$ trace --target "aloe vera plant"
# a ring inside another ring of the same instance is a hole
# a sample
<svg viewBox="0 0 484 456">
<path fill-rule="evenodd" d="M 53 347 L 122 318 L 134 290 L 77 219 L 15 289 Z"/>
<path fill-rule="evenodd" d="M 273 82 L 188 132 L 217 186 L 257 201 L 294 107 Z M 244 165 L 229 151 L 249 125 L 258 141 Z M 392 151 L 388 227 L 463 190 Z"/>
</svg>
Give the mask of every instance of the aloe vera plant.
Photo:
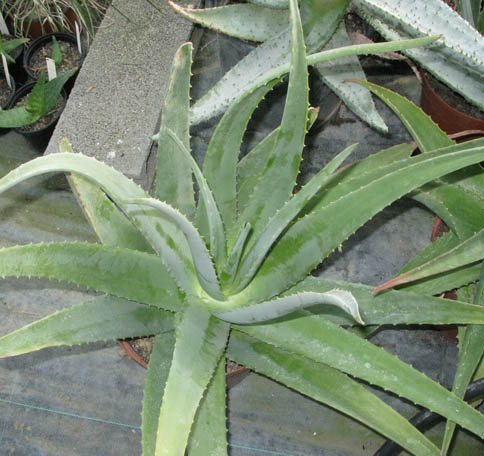
<svg viewBox="0 0 484 456">
<path fill-rule="evenodd" d="M 345 328 L 349 326 L 389 324 L 484 324 L 484 307 L 402 291 L 387 291 L 375 297 L 368 286 L 313 277 L 309 273 L 356 230 L 392 201 L 435 179 L 483 160 L 484 141 L 439 147 L 413 158 L 407 145 L 396 146 L 338 170 L 355 146 L 340 153 L 297 193 L 293 194 L 309 119 L 314 121 L 314 110 L 308 108 L 307 58 L 296 0 L 291 0 L 291 53 L 289 86 L 282 123 L 239 162 L 241 140 L 253 111 L 278 78 L 242 94 L 221 119 L 210 142 L 201 171 L 190 154 L 189 127 L 191 44 L 182 45 L 175 59 L 158 136 L 159 150 L 154 197 L 118 172 L 94 159 L 73 152 L 66 140 L 61 143 L 62 152 L 30 161 L 0 179 L 0 193 L 38 174 L 69 171 L 73 188 L 101 244 L 63 243 L 35 244 L 0 249 L 0 276 L 33 276 L 68 281 L 106 294 L 66 309 L 0 338 L 0 357 L 18 355 L 50 346 L 78 344 L 110 338 L 156 335 L 147 374 L 142 411 L 142 446 L 144 455 L 220 455 L 227 454 L 224 365 L 226 356 L 357 419 L 395 441 L 414 455 L 438 455 L 440 450 L 405 419 L 353 378 L 374 384 L 439 413 L 479 436 L 484 436 L 484 416 L 420 372 Z M 193 175 L 199 187 L 198 204 L 193 193 Z"/>
<path fill-rule="evenodd" d="M 338 49 L 349 45 L 350 41 L 342 20 L 346 11 L 356 12 L 388 40 L 397 40 L 420 37 L 429 34 L 443 36 L 438 45 L 402 50 L 405 54 L 476 106 L 484 109 L 484 85 L 482 75 L 484 71 L 484 37 L 456 12 L 441 0 L 414 0 L 403 2 L 396 0 L 333 0 L 322 2 L 301 0 L 301 12 L 304 24 L 306 46 L 311 53 L 323 50 Z M 195 103 L 192 109 L 192 120 L 198 122 L 220 113 L 242 92 L 261 83 L 259 75 L 288 62 L 289 31 L 279 25 L 285 20 L 288 25 L 287 3 L 279 0 L 266 1 L 196 10 L 172 4 L 176 11 L 195 22 L 233 36 L 262 43 L 234 67 L 205 95 Z M 364 73 L 355 55 L 337 61 L 309 62 L 323 82 L 336 93 L 357 116 L 378 130 L 385 131 L 386 127 L 377 111 L 369 94 L 363 87 L 343 83 L 348 78 L 366 79 Z"/>
</svg>

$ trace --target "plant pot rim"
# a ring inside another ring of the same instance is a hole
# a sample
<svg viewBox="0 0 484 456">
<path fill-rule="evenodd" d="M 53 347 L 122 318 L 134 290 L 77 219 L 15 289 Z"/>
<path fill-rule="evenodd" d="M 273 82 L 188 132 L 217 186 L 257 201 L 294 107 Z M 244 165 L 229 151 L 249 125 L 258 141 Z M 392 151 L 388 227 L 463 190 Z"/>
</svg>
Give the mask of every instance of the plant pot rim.
<svg viewBox="0 0 484 456">
<path fill-rule="evenodd" d="M 425 71 L 421 70 L 419 72 L 422 84 L 421 105 L 422 109 L 435 121 L 444 132 L 450 134 L 468 130 L 484 130 L 484 120 L 465 113 L 448 104 L 434 89 L 431 85 Z"/>
<path fill-rule="evenodd" d="M 230 372 L 226 373 L 226 381 L 229 388 L 238 384 L 241 380 L 247 376 L 250 371 L 247 367 L 243 366 Z M 119 346 L 123 349 L 127 356 L 144 368 L 147 369 L 148 365 L 135 351 L 132 347 L 127 340 L 117 339 L 118 346 Z"/>
<path fill-rule="evenodd" d="M 25 71 L 31 79 L 36 80 L 40 77 L 32 72 L 29 66 L 31 57 L 36 50 L 41 47 L 44 43 L 48 43 L 54 37 L 58 40 L 72 43 L 76 45 L 76 51 L 77 49 L 77 41 L 76 37 L 72 34 L 64 32 L 52 32 L 43 35 L 30 42 L 26 48 L 23 55 L 23 66 Z M 85 57 L 85 50 L 83 46 L 80 55 L 80 60 L 77 69 L 78 71 L 81 66 Z"/>
</svg>

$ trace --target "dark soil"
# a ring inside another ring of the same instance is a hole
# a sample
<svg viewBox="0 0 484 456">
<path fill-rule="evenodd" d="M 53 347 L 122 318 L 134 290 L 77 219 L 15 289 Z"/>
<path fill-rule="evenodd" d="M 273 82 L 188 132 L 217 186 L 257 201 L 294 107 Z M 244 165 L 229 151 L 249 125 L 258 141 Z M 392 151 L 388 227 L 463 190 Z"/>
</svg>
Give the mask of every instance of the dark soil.
<svg viewBox="0 0 484 456">
<path fill-rule="evenodd" d="M 461 96 L 429 74 L 427 73 L 427 77 L 431 86 L 436 92 L 446 103 L 458 110 L 468 115 L 484 120 L 484 112 L 475 106 L 469 103 Z"/>
<path fill-rule="evenodd" d="M 59 40 L 57 40 L 62 53 L 62 61 L 57 70 L 58 75 L 59 75 L 71 69 L 79 67 L 81 59 L 76 44 L 66 41 Z M 28 67 L 36 77 L 40 76 L 42 70 L 47 71 L 46 58 L 52 58 L 52 51 L 53 43 L 51 42 L 44 46 L 40 47 L 31 55 Z"/>
<path fill-rule="evenodd" d="M 1 107 L 5 107 L 5 105 L 9 98 L 11 94 L 11 90 L 7 83 L 5 76 L 2 73 L 0 76 L 0 105 Z"/>
<path fill-rule="evenodd" d="M 59 112 L 63 109 L 66 103 L 64 97 L 60 96 L 57 103 L 51 111 L 36 122 L 32 124 L 17 128 L 18 131 L 23 132 L 32 132 L 40 130 L 44 128 L 52 122 L 55 118 L 59 116 Z M 16 106 L 22 106 L 27 103 L 28 95 L 17 101 Z"/>
</svg>

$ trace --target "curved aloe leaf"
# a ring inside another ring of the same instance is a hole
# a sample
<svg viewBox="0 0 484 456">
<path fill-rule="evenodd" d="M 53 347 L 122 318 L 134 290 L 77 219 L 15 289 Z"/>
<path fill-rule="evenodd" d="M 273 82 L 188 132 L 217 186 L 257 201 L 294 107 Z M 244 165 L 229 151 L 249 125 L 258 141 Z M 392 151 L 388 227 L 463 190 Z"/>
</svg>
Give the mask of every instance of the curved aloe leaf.
<svg viewBox="0 0 484 456">
<path fill-rule="evenodd" d="M 248 222 L 244 227 L 240 233 L 239 237 L 235 243 L 231 251 L 226 263 L 224 270 L 221 275 L 221 279 L 224 284 L 230 283 L 236 272 L 239 266 L 240 260 L 247 242 L 248 237 L 251 231 L 251 226 Z"/>
<path fill-rule="evenodd" d="M 219 122 L 210 141 L 203 165 L 203 171 L 208 185 L 212 191 L 225 227 L 230 230 L 235 220 L 237 210 L 236 203 L 237 194 L 236 189 L 236 177 L 237 163 L 240 152 L 240 148 L 247 125 L 253 112 L 268 91 L 272 89 L 276 82 L 276 80 L 251 92 L 245 94 L 230 107 Z M 206 213 L 205 204 L 199 204 L 198 210 Z"/>
<path fill-rule="evenodd" d="M 364 88 L 345 83 L 348 78 L 355 78 L 367 80 L 357 56 L 350 56 L 348 57 L 316 64 L 312 67 L 321 80 L 339 96 L 349 109 L 365 122 L 376 129 L 381 132 L 387 132 L 388 129 L 384 121 L 376 109 L 370 93 Z M 324 48 L 324 50 L 337 49 L 351 44 L 345 26 L 344 21 L 342 21 L 333 36 Z"/>
<path fill-rule="evenodd" d="M 439 449 L 417 430 L 409 422 L 362 385 L 335 369 L 300 356 L 290 353 L 234 330 L 231 335 L 227 351 L 229 357 L 234 360 L 284 384 L 291 388 L 304 394 L 354 418 L 387 437 L 397 442 L 407 450 L 417 455 L 431 455 L 438 456 Z"/>
<path fill-rule="evenodd" d="M 237 221 L 243 225 L 250 223 L 254 231 L 253 236 L 257 237 L 268 220 L 290 197 L 294 188 L 303 150 L 307 124 L 308 98 L 308 77 L 303 33 L 297 5 L 294 1 L 290 1 L 291 25 L 291 70 L 287 95 L 282 121 L 267 164 L 258 186 L 254 191 L 252 197 L 243 213 L 239 217 Z M 272 190 L 277 187 L 277 191 Z"/>
<path fill-rule="evenodd" d="M 175 335 L 174 331 L 160 333 L 151 333 L 157 334 L 153 344 L 147 371 L 143 396 L 142 419 L 142 456 L 155 456 L 156 436 L 163 395 L 172 360 L 175 342 Z"/>
<path fill-rule="evenodd" d="M 299 281 L 357 229 L 384 207 L 415 188 L 440 176 L 481 161 L 484 150 L 484 141 L 476 140 L 414 157 L 382 167 L 380 176 L 363 184 L 357 192 L 345 193 L 344 179 L 338 183 L 344 196 L 324 206 L 324 197 L 321 201 L 322 207 L 316 206 L 313 211 L 290 227 L 268 255 L 257 275 L 244 291 L 240 292 L 240 299 L 259 302 L 278 294 Z"/>
<path fill-rule="evenodd" d="M 484 436 L 484 416 L 443 387 L 412 367 L 380 348 L 342 328 L 321 318 L 316 322 L 310 319 L 300 318 L 268 325 L 236 326 L 237 329 L 251 336 L 290 352 L 324 364 L 393 392 L 450 419 L 479 436 Z"/>
<path fill-rule="evenodd" d="M 152 307 L 109 296 L 101 296 L 75 306 L 59 311 L 10 333 L 0 338 L 0 357 L 9 357 L 31 352 L 48 347 L 66 345 L 70 346 L 92 342 L 134 337 L 141 337 L 170 330 L 173 326 L 173 318 L 171 313 Z"/>
<path fill-rule="evenodd" d="M 210 239 L 210 251 L 217 265 L 224 264 L 226 247 L 225 242 L 225 233 L 222 220 L 213 195 L 204 177 L 197 164 L 190 153 L 172 130 L 167 129 L 167 135 L 176 145 L 186 159 L 194 174 L 200 189 L 200 195 L 204 202 L 205 209 L 207 212 L 207 219 Z"/>
<path fill-rule="evenodd" d="M 360 324 L 365 324 L 360 315 L 357 302 L 351 293 L 339 289 L 335 289 L 324 293 L 304 292 L 299 293 L 282 297 L 256 304 L 220 313 L 214 314 L 219 318 L 230 323 L 243 324 L 252 324 L 275 319 L 286 315 L 307 307 L 324 304 L 335 306 L 343 310 L 349 314 Z"/>
<path fill-rule="evenodd" d="M 364 18 L 387 39 L 392 40 L 421 36 L 425 34 L 441 34 L 443 38 L 443 44 L 439 46 L 409 50 L 403 52 L 463 96 L 470 102 L 484 109 L 484 81 L 482 77 L 484 70 L 484 37 L 445 3 L 439 0 L 414 0 L 403 2 L 396 0 L 353 0 L 352 5 L 358 14 Z"/>
<path fill-rule="evenodd" d="M 120 173 L 95 159 L 78 154 L 66 153 L 58 153 L 35 159 L 22 165 L 8 174 L 0 180 L 0 193 L 31 177 L 54 172 L 72 172 L 84 176 L 97 185 L 126 213 L 127 208 L 122 201 L 132 198 L 149 198 L 148 194 L 132 181 Z M 201 290 L 191 258 L 189 249 L 183 233 L 171 222 L 167 220 L 160 224 L 159 218 L 154 219 L 149 209 L 137 211 L 135 221 L 137 226 L 149 241 L 153 248 L 162 258 L 164 263 L 179 286 L 188 292 L 195 295 L 199 294 Z"/>
<path fill-rule="evenodd" d="M 209 313 L 189 306 L 186 311 L 181 312 L 181 317 L 176 329 L 176 340 L 172 362 L 163 397 L 158 426 L 155 456 L 184 456 L 192 424 L 201 399 L 215 371 L 226 345 L 229 332 L 229 324 L 212 317 Z"/>
<path fill-rule="evenodd" d="M 454 380 L 452 391 L 457 397 L 463 399 L 467 388 L 482 358 L 484 350 L 484 327 L 481 325 L 467 325 L 463 338 L 460 342 L 459 356 L 457 369 Z M 451 421 L 447 421 L 446 427 L 444 435 L 441 454 L 445 456 L 449 448 L 455 428 L 455 423 Z M 484 306 L 484 262 L 481 268 L 481 274 L 474 301 L 475 305 Z"/>
<path fill-rule="evenodd" d="M 200 283 L 207 293 L 216 299 L 223 299 L 218 280 L 210 255 L 203 240 L 196 229 L 184 215 L 169 205 L 161 201 L 151 198 L 137 199 L 126 200 L 125 203 L 129 205 L 144 206 L 148 206 L 154 208 L 175 221 L 185 235 L 191 251 L 192 257 Z M 135 215 L 135 211 L 130 211 L 131 214 Z"/>
<path fill-rule="evenodd" d="M 449 300 L 402 290 L 394 291 L 386 291 L 376 296 L 373 293 L 373 287 L 366 285 L 326 279 L 322 277 L 309 277 L 284 293 L 282 297 L 289 296 L 300 293 L 318 293 L 323 294 L 335 289 L 343 290 L 352 295 L 358 304 L 359 312 L 366 325 L 413 325 L 430 324 L 434 325 L 451 324 L 480 324 L 484 319 L 484 309 L 480 306 L 474 305 L 459 301 Z M 322 305 L 311 309 L 312 316 L 308 312 L 295 314 L 294 319 L 302 315 L 307 319 L 312 318 L 317 322 L 321 318 L 327 319 L 334 323 L 342 325 L 355 325 L 355 319 L 333 306 Z"/>
<path fill-rule="evenodd" d="M 288 36 L 281 34 L 257 47 L 222 77 L 209 92 L 196 102 L 191 108 L 191 124 L 197 124 L 221 113 L 243 93 L 265 84 L 275 79 L 279 79 L 289 72 L 289 63 L 287 59 L 290 52 Z M 440 38 L 438 35 L 433 37 L 396 41 L 398 42 L 380 43 L 348 46 L 344 48 L 324 51 L 308 55 L 306 62 L 310 65 L 355 55 L 364 55 L 398 51 L 429 44 Z"/>
<path fill-rule="evenodd" d="M 269 8 L 280 8 L 278 9 L 288 8 L 288 0 L 249 0 L 249 3 L 256 4 L 264 6 L 266 6 Z"/>
<path fill-rule="evenodd" d="M 222 357 L 208 386 L 206 393 L 202 399 L 200 406 L 196 414 L 187 448 L 189 456 L 227 456 L 227 448 L 226 407 L 226 383 L 225 379 L 226 365 L 226 358 Z"/>
<path fill-rule="evenodd" d="M 158 150 L 155 180 L 155 193 L 158 198 L 168 203 L 179 210 L 190 219 L 195 215 L 195 204 L 192 175 L 192 171 L 186 158 L 177 153 L 176 145 L 164 134 L 166 128 L 173 131 L 188 150 L 189 146 L 189 132 L 190 74 L 192 54 L 192 43 L 186 43 L 180 47 L 175 56 L 170 76 L 170 82 L 165 97 L 162 113 L 160 132 L 158 136 Z"/>
<path fill-rule="evenodd" d="M 474 263 L 484 258 L 484 228 L 473 236 L 460 243 L 452 249 L 447 251 L 443 254 L 434 258 L 430 261 L 413 269 L 401 274 L 379 286 L 375 289 L 375 293 L 406 283 L 424 278 L 451 270 Z"/>
<path fill-rule="evenodd" d="M 392 109 L 402 122 L 417 144 L 421 152 L 425 152 L 455 144 L 455 142 L 447 136 L 429 116 L 413 103 L 406 98 L 386 88 L 364 81 L 349 78 L 349 82 L 357 83 L 371 91 L 386 103 Z"/>
<path fill-rule="evenodd" d="M 175 282 L 158 256 L 133 250 L 98 244 L 84 243 L 42 243 L 0 249 L 0 277 L 12 276 L 19 277 L 31 276 L 65 281 L 123 298 L 175 311 L 180 310 L 184 305 L 184 296 L 177 287 Z"/>
<path fill-rule="evenodd" d="M 234 37 L 257 42 L 265 41 L 278 33 L 282 29 L 287 28 L 289 23 L 289 15 L 287 10 L 281 9 L 268 8 L 253 4 L 238 4 L 212 8 L 198 9 L 184 8 L 172 2 L 168 3 L 179 13 L 191 21 L 214 30 Z"/>
<path fill-rule="evenodd" d="M 131 222 L 105 194 L 100 188 L 85 178 L 71 174 L 68 174 L 67 178 L 73 192 L 78 201 L 81 208 L 101 242 L 105 244 L 129 248 L 152 253 L 152 249 L 146 240 L 139 231 L 135 228 Z M 61 139 L 59 146 L 59 152 L 68 153 L 74 153 L 73 148 L 71 143 L 65 137 Z"/>
<path fill-rule="evenodd" d="M 242 290 L 250 281 L 256 272 L 271 247 L 279 236 L 320 189 L 322 188 L 345 159 L 353 152 L 357 145 L 350 146 L 340 153 L 334 158 L 296 194 L 274 215 L 268 223 L 262 234 L 253 245 L 243 260 L 239 270 L 235 278 L 234 285 L 236 292 Z"/>
</svg>

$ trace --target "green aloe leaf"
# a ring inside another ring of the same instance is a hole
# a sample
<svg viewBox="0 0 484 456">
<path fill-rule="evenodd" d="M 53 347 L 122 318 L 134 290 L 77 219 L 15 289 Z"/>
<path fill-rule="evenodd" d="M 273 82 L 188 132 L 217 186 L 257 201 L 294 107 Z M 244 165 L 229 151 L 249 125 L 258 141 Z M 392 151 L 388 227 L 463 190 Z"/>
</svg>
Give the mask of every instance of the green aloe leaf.
<svg viewBox="0 0 484 456">
<path fill-rule="evenodd" d="M 251 226 L 248 222 L 243 228 L 231 251 L 221 275 L 221 281 L 224 288 L 231 284 L 233 278 L 237 270 L 245 247 L 251 230 Z"/>
<path fill-rule="evenodd" d="M 164 133 L 167 129 L 171 129 L 189 151 L 189 134 L 190 72 L 192 56 L 192 43 L 186 43 L 180 47 L 175 56 L 170 76 L 170 82 L 165 97 L 162 113 L 160 132 L 158 136 L 158 150 L 155 181 L 155 193 L 157 198 L 168 203 L 179 210 L 190 219 L 194 216 L 195 210 L 192 171 L 186 157 L 179 155 L 176 144 Z"/>
<path fill-rule="evenodd" d="M 175 311 L 180 310 L 184 305 L 184 298 L 168 271 L 158 256 L 133 250 L 98 244 L 82 243 L 49 243 L 45 244 L 32 244 L 0 249 L 0 277 L 12 276 L 21 277 L 32 276 L 65 281 L 123 298 Z"/>
<path fill-rule="evenodd" d="M 148 206 L 173 219 L 185 235 L 191 251 L 192 259 L 196 269 L 199 280 L 202 286 L 210 295 L 216 299 L 223 299 L 215 269 L 206 246 L 203 240 L 196 229 L 183 214 L 164 202 L 151 198 L 135 199 L 125 201 L 126 204 L 136 206 Z M 133 209 L 131 213 L 136 212 Z"/>
<path fill-rule="evenodd" d="M 220 313 L 214 314 L 219 318 L 230 323 L 243 324 L 252 324 L 276 319 L 304 308 L 319 305 L 329 305 L 338 307 L 349 314 L 360 324 L 365 324 L 360 316 L 358 303 L 352 294 L 340 289 L 333 289 L 324 293 L 304 292 L 288 295 L 271 300 Z"/>
<path fill-rule="evenodd" d="M 175 341 L 175 335 L 174 331 L 168 331 L 162 333 L 158 332 L 155 338 L 150 356 L 146 377 L 143 397 L 142 420 L 142 456 L 155 456 L 156 438 L 159 418 L 163 395 L 173 356 Z"/>
<path fill-rule="evenodd" d="M 280 8 L 278 9 L 288 8 L 288 0 L 249 0 L 249 3 L 256 4 L 264 6 L 266 6 L 269 8 Z"/>
<path fill-rule="evenodd" d="M 104 244 L 112 245 L 129 248 L 152 253 L 153 251 L 149 244 L 139 231 L 135 228 L 131 222 L 105 194 L 100 188 L 85 178 L 70 173 L 67 178 L 74 195 L 77 199 L 81 208 L 100 241 Z M 59 147 L 59 152 L 70 153 L 74 152 L 71 144 L 66 138 L 62 138 Z"/>
<path fill-rule="evenodd" d="M 455 247 L 441 255 L 434 258 L 428 262 L 404 273 L 399 275 L 379 286 L 374 290 L 377 292 L 406 283 L 424 278 L 459 268 L 476 262 L 484 258 L 484 228 L 473 236 L 460 243 Z"/>
<path fill-rule="evenodd" d="M 227 445 L 226 410 L 226 382 L 225 378 L 226 366 L 226 358 L 222 357 L 210 382 L 196 414 L 187 448 L 189 456 L 227 456 Z"/>
<path fill-rule="evenodd" d="M 212 8 L 199 9 L 185 8 L 170 1 L 169 4 L 179 13 L 191 21 L 199 24 L 221 33 L 246 40 L 258 42 L 265 41 L 278 33 L 283 29 L 288 27 L 289 21 L 289 15 L 287 10 L 281 9 L 268 8 L 253 4 L 238 4 Z"/>
<path fill-rule="evenodd" d="M 323 294 L 336 289 L 345 291 L 351 294 L 358 304 L 359 312 L 366 325 L 413 325 L 430 324 L 434 325 L 451 324 L 481 324 L 484 318 L 484 309 L 480 306 L 469 304 L 465 302 L 444 299 L 402 290 L 388 290 L 376 296 L 373 293 L 373 287 L 361 284 L 327 279 L 320 277 L 308 277 L 287 291 L 281 296 L 285 297 L 300 293 L 318 293 Z M 325 305 L 311 307 L 312 314 L 301 312 L 293 316 L 317 321 L 321 318 L 327 319 L 334 323 L 341 325 L 355 325 L 355 320 L 352 316 L 333 306 Z"/>
<path fill-rule="evenodd" d="M 180 313 L 180 320 L 176 328 L 176 341 L 173 355 L 173 359 L 166 383 L 160 414 L 157 434 L 155 455 L 160 456 L 184 456 L 186 447 L 193 421 L 203 395 L 214 373 L 225 348 L 229 332 L 229 325 L 213 317 L 209 314 L 192 306 L 185 311 Z"/>
<path fill-rule="evenodd" d="M 236 188 L 236 175 L 238 158 L 240 154 L 240 148 L 247 125 L 253 112 L 268 91 L 272 89 L 276 82 L 276 80 L 251 92 L 246 93 L 229 108 L 218 124 L 210 141 L 203 165 L 203 171 L 208 185 L 212 191 L 226 229 L 230 229 L 235 220 L 237 211 L 236 202 L 237 195 Z M 206 216 L 206 209 L 204 204 L 199 204 L 198 209 L 204 213 L 201 217 Z"/>
<path fill-rule="evenodd" d="M 308 103 L 308 78 L 304 40 L 298 7 L 296 1 L 290 1 L 291 25 L 291 70 L 285 108 L 280 128 L 271 151 L 269 160 L 258 186 L 254 191 L 252 197 L 243 213 L 239 217 L 237 222 L 245 226 L 246 223 L 250 223 L 254 231 L 253 236 L 257 237 L 268 220 L 290 197 L 294 188 L 300 164 L 306 131 Z M 278 191 L 273 191 L 274 187 Z"/>
<path fill-rule="evenodd" d="M 260 237 L 253 243 L 244 259 L 242 261 L 239 271 L 235 277 L 234 286 L 237 292 L 242 290 L 250 281 L 263 261 L 267 253 L 279 236 L 315 195 L 331 179 L 332 175 L 348 156 L 353 152 L 357 145 L 350 146 L 340 153 L 333 159 L 297 193 L 271 218 Z"/>
<path fill-rule="evenodd" d="M 387 132 L 388 128 L 376 108 L 370 93 L 362 87 L 345 83 L 350 78 L 354 78 L 366 80 L 366 76 L 356 55 L 315 64 L 313 68 L 320 79 L 340 97 L 347 107 L 361 119 L 369 125 L 381 132 Z M 326 45 L 323 50 L 337 49 L 351 44 L 350 40 L 343 20 L 339 26 L 330 40 Z"/>
<path fill-rule="evenodd" d="M 439 455 L 438 448 L 412 426 L 409 422 L 362 385 L 337 370 L 323 364 L 315 362 L 304 357 L 295 355 L 234 330 L 231 335 L 227 351 L 228 356 L 232 359 L 283 384 L 354 418 L 403 446 L 406 450 L 418 455 Z"/>
<path fill-rule="evenodd" d="M 70 346 L 92 342 L 134 337 L 141 337 L 170 330 L 173 326 L 173 318 L 171 313 L 152 307 L 109 296 L 101 296 L 75 306 L 59 311 L 10 333 L 0 338 L 0 357 L 9 357 L 31 352 L 48 347 L 66 345 Z"/>
<path fill-rule="evenodd" d="M 278 323 L 273 323 L 269 325 L 235 326 L 235 328 L 251 336 L 290 352 L 327 365 L 350 375 L 381 387 L 454 421 L 479 436 L 484 436 L 484 416 L 443 387 L 415 369 L 384 350 L 332 323 L 321 318 L 316 321 L 309 319 L 298 318 Z"/>
<path fill-rule="evenodd" d="M 310 213 L 291 226 L 267 256 L 257 275 L 241 294 L 240 298 L 258 302 L 278 294 L 299 281 L 364 223 L 387 205 L 417 187 L 440 176 L 480 161 L 484 150 L 484 141 L 477 140 L 424 154 L 384 166 L 379 170 L 381 175 L 362 184 L 357 192 L 345 192 L 344 177 L 339 183 L 339 188 L 344 195 L 324 206 L 324 197 Z"/>
<path fill-rule="evenodd" d="M 352 0 L 352 7 L 356 12 L 388 40 L 398 40 L 404 38 L 421 36 L 425 34 L 439 34 L 443 36 L 441 45 L 403 51 L 406 55 L 440 79 L 448 86 L 463 96 L 470 102 L 484 109 L 484 81 L 482 77 L 484 70 L 484 37 L 458 14 L 440 0 L 411 0 L 404 2 L 397 0 Z"/>
<path fill-rule="evenodd" d="M 185 158 L 193 173 L 194 174 L 200 189 L 200 196 L 203 202 L 207 215 L 207 220 L 209 233 L 210 251 L 217 265 L 221 266 L 225 259 L 226 250 L 225 233 L 223 222 L 214 197 L 203 174 L 189 151 L 178 138 L 173 131 L 167 129 L 167 136 L 175 143 L 179 150 Z"/>
<path fill-rule="evenodd" d="M 480 325 L 467 325 L 463 338 L 459 340 L 459 356 L 457 368 L 452 389 L 452 392 L 458 397 L 463 399 L 468 385 L 472 379 L 475 372 L 478 367 L 484 352 L 484 326 Z M 455 423 L 451 421 L 447 421 L 442 446 L 442 456 L 446 455 L 450 445 L 455 428 Z M 481 268 L 481 274 L 480 279 L 474 299 L 474 303 L 479 306 L 484 306 L 484 262 Z"/>
<path fill-rule="evenodd" d="M 57 153 L 32 160 L 24 164 L 0 179 L 0 193 L 32 177 L 53 172 L 72 172 L 84 176 L 101 188 L 117 205 L 123 212 L 127 213 L 127 207 L 123 201 L 132 198 L 148 198 L 148 194 L 132 181 L 112 168 L 92 158 L 80 154 L 64 153 Z M 149 241 L 153 248 L 160 256 L 179 286 L 189 293 L 196 295 L 202 292 L 191 258 L 189 249 L 184 235 L 178 227 L 168 220 L 160 222 L 159 218 L 153 218 L 151 209 L 140 209 L 133 220 L 137 227 Z"/>
<path fill-rule="evenodd" d="M 362 80 L 351 79 L 349 82 L 357 83 L 371 91 L 386 103 L 398 116 L 408 131 L 416 142 L 421 152 L 425 152 L 448 146 L 456 143 L 447 136 L 429 116 L 413 103 L 406 98 L 386 88 Z"/>
</svg>

